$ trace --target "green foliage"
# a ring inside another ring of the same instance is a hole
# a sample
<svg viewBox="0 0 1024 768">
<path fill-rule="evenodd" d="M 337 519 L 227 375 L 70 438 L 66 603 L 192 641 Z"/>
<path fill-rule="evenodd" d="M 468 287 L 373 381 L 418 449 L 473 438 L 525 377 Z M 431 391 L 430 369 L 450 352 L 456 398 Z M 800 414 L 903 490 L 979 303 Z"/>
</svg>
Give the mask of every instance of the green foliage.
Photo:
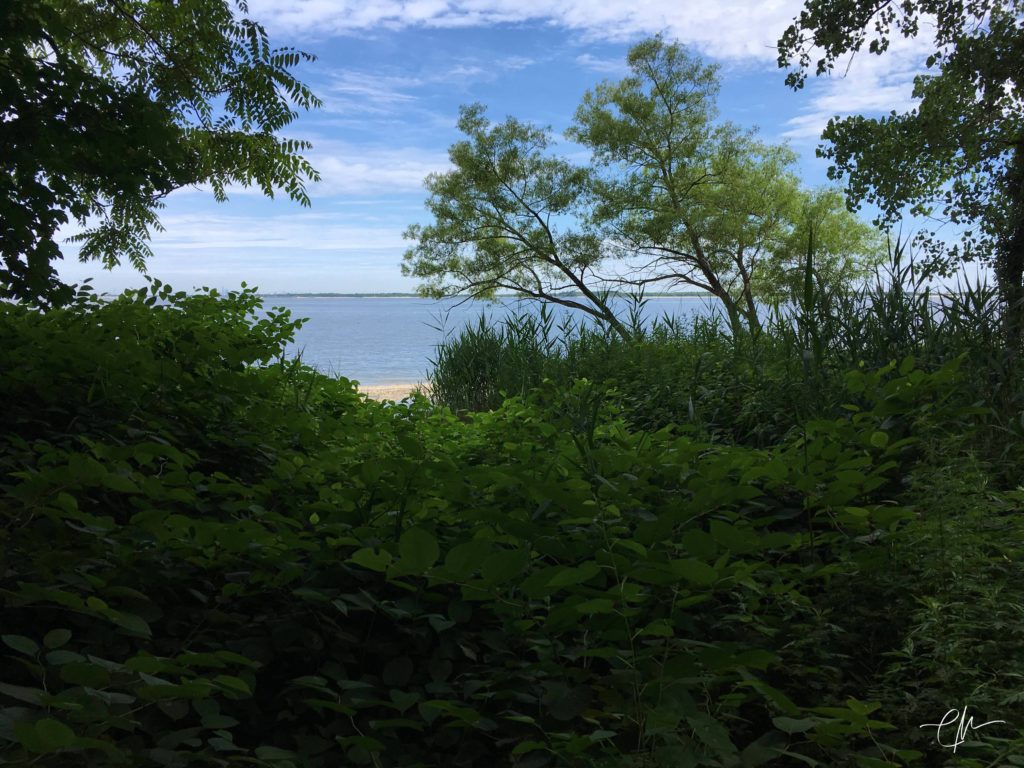
<svg viewBox="0 0 1024 768">
<path fill-rule="evenodd" d="M 852 202 L 868 201 L 882 209 L 881 221 L 892 224 L 904 210 L 958 224 L 960 243 L 951 245 L 934 232 L 923 230 L 919 240 L 929 254 L 928 268 L 948 273 L 961 260 L 993 263 L 1005 301 L 1015 310 L 1007 314 L 1013 345 L 1019 344 L 1024 327 L 1024 159 L 1021 149 L 1024 126 L 1019 83 L 1024 82 L 1024 28 L 1019 24 L 1024 7 L 1019 0 L 982 0 L 978 2 L 918 0 L 879 4 L 862 0 L 810 0 L 779 42 L 779 65 L 796 67 L 787 77 L 788 85 L 801 88 L 816 55 L 815 74 L 830 73 L 839 57 L 865 48 L 872 54 L 883 54 L 894 36 L 916 38 L 923 30 L 934 36 L 934 50 L 927 58 L 928 73 L 916 76 L 913 96 L 921 101 L 910 111 L 875 119 L 856 116 L 831 120 L 822 137 L 828 142 L 819 152 L 834 163 L 829 172 L 831 179 L 846 176 Z"/>
<path fill-rule="evenodd" d="M 218 200 L 224 200 L 229 184 L 256 185 L 271 197 L 277 189 L 308 206 L 303 180 L 319 178 L 301 153 L 309 144 L 279 136 L 297 115 L 295 108 L 314 108 L 320 102 L 291 72 L 311 55 L 296 50 L 271 48 L 263 27 L 246 16 L 246 3 L 225 0 L 84 2 L 80 0 L 19 0 L 0 9 L 0 99 L 4 105 L 0 142 L 5 148 L 0 176 L 0 214 L 5 226 L 0 269 L 0 295 L 60 303 L 70 298 L 69 289 L 59 283 L 51 262 L 62 257 L 55 238 L 57 229 L 72 219 L 89 228 L 72 238 L 81 244 L 80 259 L 100 259 L 108 267 L 126 260 L 141 271 L 150 252 L 147 242 L 151 230 L 161 228 L 156 213 L 167 193 L 187 185 L 210 184 Z"/>
<path fill-rule="evenodd" d="M 835 191 L 805 192 L 794 172 L 796 156 L 788 147 L 765 144 L 731 123 L 715 123 L 718 71 L 658 37 L 633 46 L 628 56 L 631 75 L 616 83 L 605 82 L 584 96 L 568 136 L 593 150 L 598 174 L 594 186 L 594 219 L 627 254 L 638 256 L 636 278 L 648 283 L 684 284 L 708 292 L 722 302 L 735 335 L 744 327 L 756 331 L 761 325 L 755 301 L 786 287 L 789 272 L 804 252 L 809 228 L 827 226 L 831 248 L 819 254 L 836 280 L 850 279 L 861 263 L 873 264 L 881 253 L 869 228 L 848 213 Z"/>
<path fill-rule="evenodd" d="M 253 292 L 185 296 L 155 283 L 106 303 L 84 294 L 66 308 L 42 313 L 7 303 L 0 314 L 3 420 L 0 442 L 0 583 L 4 620 L 0 690 L 0 755 L 10 765 L 332 765 L 705 766 L 939 764 L 945 753 L 921 739 L 888 681 L 910 681 L 933 660 L 908 653 L 908 641 L 932 620 L 909 602 L 929 597 L 932 581 L 911 576 L 925 565 L 888 555 L 916 543 L 927 508 L 899 500 L 907 473 L 946 423 L 972 430 L 979 415 L 956 404 L 962 363 L 923 372 L 911 360 L 846 376 L 846 415 L 814 421 L 766 449 L 714 444 L 672 430 L 630 431 L 602 386 L 583 379 L 565 386 L 547 383 L 488 412 L 459 418 L 420 399 L 397 405 L 368 402 L 346 380 L 325 378 L 281 356 L 297 324 L 283 311 L 263 312 Z M 968 755 L 1021 744 L 1009 728 L 980 731 Z M 986 551 L 980 533 L 970 563 L 998 572 L 1013 546 Z M 1021 702 L 993 687 L 991 715 L 1019 721 Z M 983 629 L 965 602 L 957 624 L 959 649 Z M 1005 608 L 996 643 L 1013 648 L 1012 609 Z M 935 677 L 934 700 L 963 693 L 963 686 Z M 879 614 L 876 581 L 895 599 Z"/>
<path fill-rule="evenodd" d="M 632 74 L 616 83 L 606 82 L 584 95 L 567 136 L 592 151 L 592 163 L 581 167 L 552 154 L 550 132 L 512 118 L 491 126 L 479 104 L 463 108 L 458 128 L 468 137 L 450 148 L 453 170 L 426 178 L 432 224 L 410 226 L 405 236 L 417 243 L 404 254 L 403 273 L 420 279 L 422 294 L 439 297 L 459 294 L 487 298 L 504 291 L 585 311 L 625 337 L 628 325 L 613 313 L 607 294 L 598 289 L 615 285 L 639 288 L 652 283 L 680 284 L 709 292 L 722 302 L 734 334 L 761 328 L 756 300 L 776 296 L 790 284 L 812 230 L 823 245 L 818 254 L 822 274 L 838 282 L 849 281 L 882 257 L 878 234 L 846 210 L 841 194 L 834 190 L 806 191 L 794 174 L 796 156 L 789 148 L 757 142 L 752 132 L 714 122 L 718 82 L 716 70 L 659 37 L 634 46 L 627 57 Z M 614 274 L 598 270 L 614 261 Z"/>
<path fill-rule="evenodd" d="M 511 118 L 492 127 L 480 105 L 462 107 L 458 127 L 468 138 L 453 145 L 449 154 L 454 170 L 430 175 L 425 182 L 430 195 L 426 204 L 435 220 L 430 226 L 411 225 L 404 236 L 417 242 L 404 256 L 403 274 L 422 279 L 421 294 L 439 297 L 464 293 L 475 298 L 492 298 L 497 291 L 507 291 L 580 309 L 613 324 L 618 324 L 604 296 L 590 288 L 590 275 L 604 250 L 599 237 L 583 228 L 563 222 L 578 209 L 587 184 L 586 170 L 546 154 L 551 141 L 547 132 Z M 559 295 L 568 289 L 582 292 L 585 302 Z"/>
<path fill-rule="evenodd" d="M 855 369 L 875 369 L 910 356 L 921 369 L 932 371 L 963 354 L 966 358 L 956 397 L 963 407 L 985 401 L 993 407 L 985 428 L 973 433 L 988 459 L 1010 471 L 1007 433 L 1020 440 L 1019 416 L 1024 409 L 1024 400 L 1015 380 L 1018 363 L 1003 349 L 1000 308 L 996 291 L 982 282 L 962 282 L 950 293 L 931 290 L 921 270 L 896 247 L 889 265 L 858 285 L 838 285 L 820 276 L 815 262 L 805 262 L 801 284 L 791 275 L 788 302 L 760 307 L 765 330 L 756 338 L 732 337 L 719 315 L 684 320 L 664 317 L 632 322 L 628 340 L 586 326 L 564 325 L 558 329 L 525 313 L 492 328 L 482 322 L 447 340 L 438 350 L 431 375 L 434 400 L 456 410 L 498 408 L 504 394 L 520 394 L 550 378 L 562 387 L 583 376 L 610 390 L 623 418 L 635 429 L 656 430 L 671 425 L 696 431 L 708 439 L 757 446 L 774 445 L 812 418 L 831 418 L 843 413 L 846 372 Z M 643 303 L 632 314 L 643 315 Z"/>
</svg>

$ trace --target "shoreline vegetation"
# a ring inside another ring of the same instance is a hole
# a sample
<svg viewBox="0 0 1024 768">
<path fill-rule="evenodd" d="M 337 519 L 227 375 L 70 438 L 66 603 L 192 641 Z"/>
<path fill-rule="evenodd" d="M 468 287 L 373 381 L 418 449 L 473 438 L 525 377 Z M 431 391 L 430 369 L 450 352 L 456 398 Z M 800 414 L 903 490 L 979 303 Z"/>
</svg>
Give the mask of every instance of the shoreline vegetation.
<svg viewBox="0 0 1024 768">
<path fill-rule="evenodd" d="M 474 300 L 468 297 L 448 297 L 448 299 L 435 299 L 414 293 L 336 293 L 328 292 L 264 293 L 257 294 L 262 298 L 414 298 L 434 301 L 453 300 Z M 689 292 L 651 292 L 644 295 L 644 299 L 661 298 L 714 298 L 710 293 L 691 291 Z M 531 300 L 515 294 L 500 294 L 495 296 L 493 300 L 512 299 L 527 301 Z M 568 298 L 575 298 L 582 297 L 583 293 L 566 293 L 558 295 Z M 629 293 L 616 293 L 611 295 L 629 299 Z M 487 302 L 491 299 L 477 299 L 477 301 Z"/>
</svg>

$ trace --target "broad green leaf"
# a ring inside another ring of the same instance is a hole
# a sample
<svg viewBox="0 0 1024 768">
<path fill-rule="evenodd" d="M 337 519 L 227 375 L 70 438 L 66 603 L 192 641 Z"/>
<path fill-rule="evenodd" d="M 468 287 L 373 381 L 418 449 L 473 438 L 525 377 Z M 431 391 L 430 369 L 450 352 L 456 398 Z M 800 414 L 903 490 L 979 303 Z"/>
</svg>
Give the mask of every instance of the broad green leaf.
<svg viewBox="0 0 1024 768">
<path fill-rule="evenodd" d="M 497 550 L 492 552 L 484 562 L 480 572 L 485 582 L 495 585 L 502 584 L 521 573 L 529 564 L 529 555 L 524 549 L 513 549 L 511 550 Z"/>
<path fill-rule="evenodd" d="M 562 587 L 571 586 L 583 583 L 593 578 L 599 574 L 601 570 L 599 565 L 595 562 L 589 561 L 578 567 L 566 567 L 560 572 L 555 574 L 548 582 L 549 587 Z"/>
<path fill-rule="evenodd" d="M 392 557 L 391 553 L 385 550 L 376 550 L 372 548 L 362 548 L 353 553 L 347 561 L 376 572 L 384 572 L 392 561 Z"/>
<path fill-rule="evenodd" d="M 613 612 L 614 608 L 614 604 L 613 600 L 605 598 L 595 598 L 575 605 L 575 610 L 582 614 L 600 614 Z"/>
<path fill-rule="evenodd" d="M 71 631 L 67 629 L 53 629 L 44 636 L 43 643 L 46 648 L 52 650 L 60 648 L 68 642 L 72 635 Z"/>
<path fill-rule="evenodd" d="M 58 749 L 73 746 L 76 741 L 74 731 L 67 725 L 57 720 L 51 718 L 47 718 L 38 721 L 35 725 L 35 729 L 41 740 L 52 749 Z"/>
<path fill-rule="evenodd" d="M 39 647 L 36 642 L 27 637 L 21 635 L 5 634 L 0 637 L 7 646 L 23 654 L 33 657 L 39 652 Z"/>
<path fill-rule="evenodd" d="M 422 573 L 432 566 L 439 559 L 440 551 L 437 540 L 433 534 L 421 528 L 411 528 L 403 533 L 399 541 L 399 551 L 401 565 L 415 573 Z"/>
<path fill-rule="evenodd" d="M 707 561 L 712 560 L 715 556 L 717 551 L 717 547 L 714 539 L 707 533 L 699 529 L 691 529 L 684 532 L 681 537 L 683 545 L 692 557 Z"/>
<path fill-rule="evenodd" d="M 482 567 L 492 549 L 492 543 L 486 540 L 477 539 L 461 543 L 452 548 L 445 557 L 444 564 L 456 579 L 464 580 L 472 576 L 474 572 Z"/>
<path fill-rule="evenodd" d="M 698 586 L 711 586 L 718 578 L 718 572 L 710 565 L 695 559 L 672 560 L 670 567 L 675 574 Z"/>
<path fill-rule="evenodd" d="M 720 721 L 704 713 L 699 713 L 686 716 L 686 720 L 700 740 L 720 755 L 734 755 L 737 750 L 730 739 L 728 730 Z"/>
<path fill-rule="evenodd" d="M 780 730 L 788 734 L 803 733 L 813 728 L 819 721 L 805 718 L 801 719 L 784 716 L 779 716 L 772 719 L 773 724 Z"/>
<path fill-rule="evenodd" d="M 148 623 L 141 617 L 133 614 L 119 613 L 112 618 L 117 625 L 133 635 L 149 638 L 153 635 Z"/>
<path fill-rule="evenodd" d="M 229 690 L 249 696 L 253 694 L 248 684 L 243 680 L 235 676 L 227 675 L 218 675 L 213 678 L 213 682 Z"/>
</svg>

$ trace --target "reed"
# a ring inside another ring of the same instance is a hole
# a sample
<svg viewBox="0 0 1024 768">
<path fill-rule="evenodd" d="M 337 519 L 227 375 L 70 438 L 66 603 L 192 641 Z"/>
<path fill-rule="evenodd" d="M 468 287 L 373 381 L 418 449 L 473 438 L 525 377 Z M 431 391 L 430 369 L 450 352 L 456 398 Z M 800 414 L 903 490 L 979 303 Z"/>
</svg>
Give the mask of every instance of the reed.
<svg viewBox="0 0 1024 768">
<path fill-rule="evenodd" d="M 597 325 L 566 321 L 556 326 L 549 311 L 515 313 L 496 323 L 482 316 L 476 324 L 447 338 L 437 349 L 430 376 L 434 401 L 456 410 L 493 410 L 508 396 L 524 394 L 548 378 L 563 387 L 582 377 L 602 386 L 633 428 L 655 429 L 670 425 L 698 431 L 711 439 L 755 445 L 771 445 L 808 419 L 835 415 L 848 400 L 845 373 L 857 368 L 877 368 L 912 356 L 922 370 L 935 370 L 956 357 L 964 357 L 958 398 L 990 408 L 993 431 L 1019 435 L 1024 404 L 1018 374 L 1020 366 L 1002 345 L 1002 313 L 997 290 L 982 277 L 961 276 L 940 290 L 925 275 L 902 243 L 894 244 L 887 262 L 859 284 L 830 285 L 819 278 L 811 251 L 801 268 L 802 276 L 785 301 L 763 307 L 763 329 L 757 334 L 734 337 L 721 313 L 687 318 L 664 316 L 649 318 L 643 294 L 634 297 L 623 319 L 631 334 L 624 336 Z"/>
</svg>

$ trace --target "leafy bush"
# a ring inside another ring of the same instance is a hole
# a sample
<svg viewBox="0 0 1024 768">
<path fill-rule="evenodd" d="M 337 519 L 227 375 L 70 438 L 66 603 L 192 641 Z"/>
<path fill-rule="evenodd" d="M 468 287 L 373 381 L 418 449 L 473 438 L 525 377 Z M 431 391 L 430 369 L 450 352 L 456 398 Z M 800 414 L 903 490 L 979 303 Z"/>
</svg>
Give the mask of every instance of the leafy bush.
<svg viewBox="0 0 1024 768">
<path fill-rule="evenodd" d="M 970 423 L 979 417 L 954 397 L 963 375 L 954 362 L 932 373 L 904 364 L 848 374 L 846 415 L 805 423 L 786 440 L 764 449 L 716 444 L 672 431 L 630 431 L 604 386 L 581 379 L 568 387 L 549 382 L 488 412 L 459 418 L 421 398 L 400 405 L 368 402 L 345 380 L 328 379 L 280 356 L 296 324 L 283 311 L 262 314 L 253 292 L 185 297 L 156 284 L 105 304 L 86 295 L 69 308 L 40 314 L 9 304 L 0 313 L 5 414 L 0 452 L 0 566 L 5 662 L 0 678 L 0 756 L 11 765 L 483 766 L 704 766 L 938 764 L 946 753 L 921 739 L 882 684 L 925 666 L 905 661 L 906 640 L 927 618 L 897 601 L 886 624 L 865 584 L 897 582 L 913 571 L 884 555 L 913 541 L 922 509 L 898 502 L 908 467 L 921 462 L 933 424 Z M 1009 728 L 992 727 L 960 750 L 968 758 L 989 744 L 1022 745 Z M 998 716 L 1021 723 L 1021 701 L 1005 699 Z M 961 644 L 982 627 L 973 619 L 958 624 Z M 937 679 L 935 700 L 963 689 Z"/>
</svg>

